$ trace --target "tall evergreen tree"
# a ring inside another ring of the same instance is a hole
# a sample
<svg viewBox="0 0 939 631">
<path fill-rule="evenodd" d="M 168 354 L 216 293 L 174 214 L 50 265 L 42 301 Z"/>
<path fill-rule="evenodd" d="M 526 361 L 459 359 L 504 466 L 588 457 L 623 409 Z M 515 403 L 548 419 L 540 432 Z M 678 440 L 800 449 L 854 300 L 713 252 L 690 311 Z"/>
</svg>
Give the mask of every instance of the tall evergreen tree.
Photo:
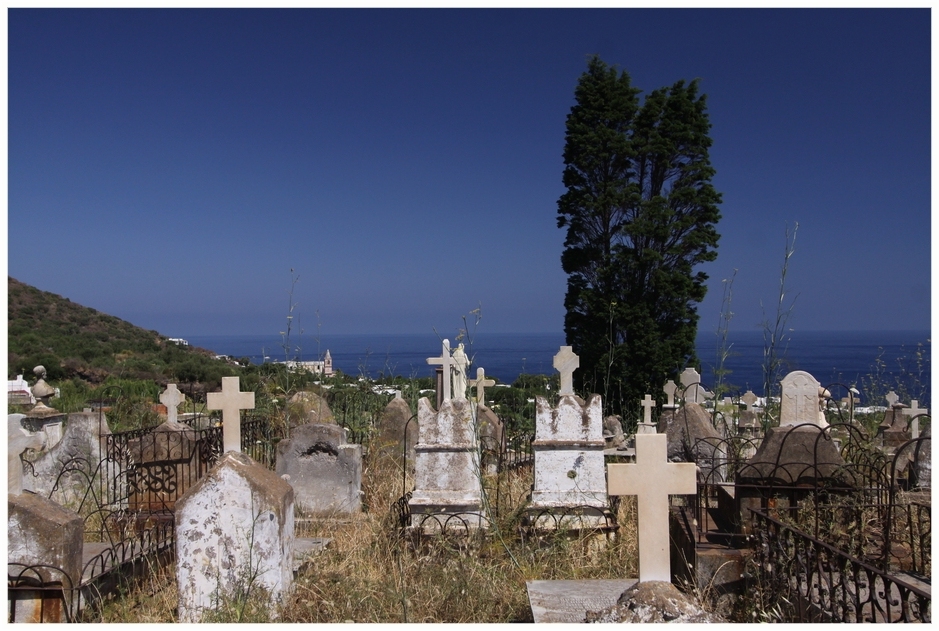
<svg viewBox="0 0 939 631">
<path fill-rule="evenodd" d="M 612 413 L 635 409 L 645 393 L 658 393 L 666 380 L 696 361 L 694 346 L 698 319 L 696 306 L 705 296 L 707 275 L 694 267 L 716 258 L 719 193 L 714 189 L 708 151 L 711 144 L 705 95 L 699 95 L 697 81 L 681 82 L 649 93 L 640 107 L 637 88 L 632 87 L 629 75 L 609 66 L 594 55 L 575 89 L 576 102 L 567 118 L 563 182 L 567 189 L 558 201 L 558 226 L 567 230 L 561 266 L 568 275 L 565 324 L 566 340 L 581 357 L 576 384 L 581 391 L 602 393 Z"/>
</svg>

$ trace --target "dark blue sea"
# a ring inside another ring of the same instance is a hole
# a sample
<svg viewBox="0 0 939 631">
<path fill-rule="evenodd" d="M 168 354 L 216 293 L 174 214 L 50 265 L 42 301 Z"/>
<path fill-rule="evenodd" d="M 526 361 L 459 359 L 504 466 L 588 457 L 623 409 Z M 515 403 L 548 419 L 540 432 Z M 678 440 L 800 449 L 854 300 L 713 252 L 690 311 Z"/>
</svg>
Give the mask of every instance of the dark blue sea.
<svg viewBox="0 0 939 631">
<path fill-rule="evenodd" d="M 792 332 L 788 345 L 780 345 L 777 350 L 784 362 L 784 373 L 794 370 L 806 370 L 824 385 L 841 383 L 864 390 L 863 385 L 874 375 L 893 386 L 894 380 L 915 377 L 924 385 L 919 390 L 911 386 L 910 392 L 928 392 L 931 375 L 930 331 L 854 331 L 824 332 Z M 298 354 L 302 360 L 320 359 L 329 349 L 335 368 L 348 375 L 426 377 L 433 376 L 433 367 L 427 364 L 426 358 L 440 356 L 442 342 L 434 335 L 368 335 L 322 335 L 318 340 L 307 336 L 291 339 L 291 359 Z M 473 363 L 469 372 L 474 377 L 476 367 L 484 367 L 487 377 L 496 377 L 502 383 L 512 383 L 521 373 L 553 374 L 552 358 L 564 341 L 564 334 L 478 334 L 465 348 Z M 741 392 L 749 389 L 762 396 L 763 335 L 761 331 L 729 332 L 730 355 L 723 366 L 728 372 L 725 381 Z M 247 357 L 254 363 L 285 360 L 283 341 L 279 335 L 242 335 L 238 336 L 188 336 L 190 344 L 236 358 Z M 701 332 L 696 343 L 704 387 L 713 388 L 713 371 L 717 363 L 717 336 L 712 332 Z"/>
</svg>

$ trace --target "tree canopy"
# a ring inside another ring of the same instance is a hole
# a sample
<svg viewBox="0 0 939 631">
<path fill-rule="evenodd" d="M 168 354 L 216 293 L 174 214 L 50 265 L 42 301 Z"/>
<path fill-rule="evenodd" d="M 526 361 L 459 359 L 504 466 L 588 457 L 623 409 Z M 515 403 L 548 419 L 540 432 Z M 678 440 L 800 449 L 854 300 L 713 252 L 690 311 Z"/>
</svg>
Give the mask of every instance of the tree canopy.
<svg viewBox="0 0 939 631">
<path fill-rule="evenodd" d="M 656 395 L 669 377 L 674 378 L 685 366 L 696 363 L 695 344 L 698 317 L 695 305 L 705 298 L 707 275 L 695 266 L 716 259 L 720 195 L 710 183 L 715 172 L 709 161 L 710 128 L 705 95 L 700 94 L 697 80 L 654 90 L 640 103 L 639 90 L 631 85 L 631 77 L 593 56 L 575 91 L 576 102 L 567 118 L 563 181 L 567 191 L 558 200 L 558 227 L 567 229 L 561 266 L 568 275 L 565 324 L 566 340 L 580 356 L 580 368 L 575 374 L 578 390 L 601 393 L 611 413 L 636 408 L 645 393 Z"/>
</svg>

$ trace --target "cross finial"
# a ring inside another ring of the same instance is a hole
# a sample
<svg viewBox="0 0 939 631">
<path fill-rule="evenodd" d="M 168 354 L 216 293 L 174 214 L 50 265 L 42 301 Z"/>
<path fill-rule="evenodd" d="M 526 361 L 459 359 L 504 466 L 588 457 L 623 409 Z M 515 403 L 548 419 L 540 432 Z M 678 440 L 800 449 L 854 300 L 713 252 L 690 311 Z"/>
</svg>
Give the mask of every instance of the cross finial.
<svg viewBox="0 0 939 631">
<path fill-rule="evenodd" d="M 669 549 L 669 494 L 686 495 L 696 494 L 696 463 L 668 463 L 667 458 L 667 436 L 663 434 L 636 434 L 636 464 L 607 464 L 608 495 L 638 495 L 639 582 L 671 580 Z"/>
<path fill-rule="evenodd" d="M 179 404 L 185 401 L 185 396 L 178 389 L 177 384 L 168 384 L 166 389 L 160 396 L 160 402 L 167 407 L 167 422 L 177 423 L 177 408 Z"/>
<path fill-rule="evenodd" d="M 478 404 L 485 405 L 485 400 L 484 391 L 485 387 L 493 386 L 495 385 L 495 381 L 491 379 L 486 379 L 484 369 L 483 367 L 477 367 L 477 378 L 469 381 L 470 385 L 476 387 L 476 399 Z"/>
<path fill-rule="evenodd" d="M 453 364 L 453 359 L 450 352 L 450 344 L 448 339 L 442 339 L 442 351 L 440 357 L 426 359 L 427 363 L 431 365 L 441 365 L 443 369 L 443 401 L 451 399 L 451 392 L 450 388 L 451 382 L 451 368 Z"/>
<path fill-rule="evenodd" d="M 207 410 L 222 410 L 223 436 L 223 452 L 234 451 L 241 453 L 240 411 L 244 409 L 255 409 L 254 392 L 240 392 L 239 377 L 222 377 L 222 391 L 218 393 L 207 393 Z"/>
<path fill-rule="evenodd" d="M 559 395 L 574 395 L 572 376 L 573 371 L 579 368 L 579 356 L 572 352 L 572 346 L 561 346 L 559 352 L 553 357 L 553 367 L 560 372 L 560 384 Z"/>
<path fill-rule="evenodd" d="M 655 407 L 656 403 L 650 396 L 652 395 L 646 394 L 641 402 L 641 406 L 644 408 L 643 417 L 643 423 L 647 424 L 651 424 L 651 410 Z"/>
</svg>

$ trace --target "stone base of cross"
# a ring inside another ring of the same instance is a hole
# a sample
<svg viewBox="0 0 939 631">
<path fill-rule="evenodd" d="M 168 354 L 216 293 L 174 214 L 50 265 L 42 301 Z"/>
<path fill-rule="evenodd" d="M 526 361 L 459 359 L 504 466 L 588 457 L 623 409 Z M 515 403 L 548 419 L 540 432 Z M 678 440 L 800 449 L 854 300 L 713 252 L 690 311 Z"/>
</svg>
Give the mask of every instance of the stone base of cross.
<svg viewBox="0 0 939 631">
<path fill-rule="evenodd" d="M 689 495 L 697 493 L 696 465 L 692 463 L 668 463 L 667 458 L 667 436 L 663 434 L 636 434 L 636 464 L 608 464 L 607 469 L 608 495 L 638 495 L 639 581 L 671 581 L 669 546 L 669 495 Z"/>
</svg>

